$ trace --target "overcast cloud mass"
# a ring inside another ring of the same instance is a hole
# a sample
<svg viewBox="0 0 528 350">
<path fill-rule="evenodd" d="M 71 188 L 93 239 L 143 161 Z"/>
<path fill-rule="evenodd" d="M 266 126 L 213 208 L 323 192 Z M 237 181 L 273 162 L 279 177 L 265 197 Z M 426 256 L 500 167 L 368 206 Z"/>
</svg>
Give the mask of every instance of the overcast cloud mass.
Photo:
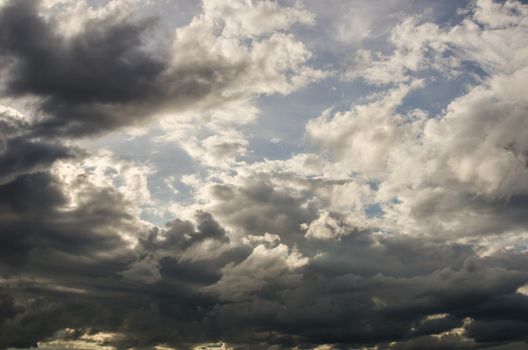
<svg viewBox="0 0 528 350">
<path fill-rule="evenodd" d="M 0 0 L 0 349 L 172 350 L 243 349 L 383 350 L 464 349 L 528 350 L 528 2 L 517 0 L 300 0 L 162 0 Z"/>
</svg>

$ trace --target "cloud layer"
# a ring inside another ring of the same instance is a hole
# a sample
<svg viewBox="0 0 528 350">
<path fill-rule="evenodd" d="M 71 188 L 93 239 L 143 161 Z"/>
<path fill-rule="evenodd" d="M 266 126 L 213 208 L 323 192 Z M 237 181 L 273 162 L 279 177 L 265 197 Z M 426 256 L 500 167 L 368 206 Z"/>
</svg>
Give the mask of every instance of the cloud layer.
<svg viewBox="0 0 528 350">
<path fill-rule="evenodd" d="M 397 14 L 382 22 L 388 11 L 384 6 L 359 4 L 355 1 L 329 1 L 332 12 L 311 1 L 205 0 L 193 6 L 177 1 L 147 3 L 131 0 L 101 2 L 65 0 L 43 1 L 0 1 L 0 348 L 45 349 L 524 349 L 528 343 L 528 245 L 526 211 L 528 204 L 528 96 L 523 89 L 528 77 L 528 6 L 520 1 L 479 0 L 458 4 L 391 1 L 388 7 Z"/>
</svg>

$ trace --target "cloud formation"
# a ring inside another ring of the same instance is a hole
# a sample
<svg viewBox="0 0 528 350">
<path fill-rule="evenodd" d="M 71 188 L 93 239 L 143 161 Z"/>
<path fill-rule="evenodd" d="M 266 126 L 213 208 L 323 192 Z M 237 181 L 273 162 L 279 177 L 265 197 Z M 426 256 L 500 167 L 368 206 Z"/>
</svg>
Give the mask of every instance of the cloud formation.
<svg viewBox="0 0 528 350">
<path fill-rule="evenodd" d="M 0 310 L 0 348 L 5 349 L 453 349 L 524 349 L 528 343 L 528 245 L 526 211 L 528 200 L 528 98 L 523 87 L 528 78 L 528 5 L 518 1 L 477 0 L 469 3 L 431 5 L 421 0 L 406 5 L 394 0 L 387 7 L 400 14 L 382 22 L 386 9 L 349 1 L 330 1 L 341 13 L 332 15 L 319 4 L 260 0 L 205 0 L 195 7 L 175 1 L 148 4 L 132 0 L 96 2 L 80 0 L 0 1 Z M 344 13 L 359 20 L 354 25 Z"/>
<path fill-rule="evenodd" d="M 133 16 L 115 16 L 113 12 L 84 20 L 83 28 L 71 35 L 62 32 L 55 16 L 44 17 L 38 1 L 11 1 L 2 7 L 0 17 L 0 51 L 5 68 L 5 96 L 37 98 L 39 106 L 36 125 L 37 133 L 78 136 L 106 132 L 116 128 L 134 124 L 172 110 L 214 106 L 233 99 L 247 99 L 258 93 L 286 93 L 324 75 L 304 64 L 310 55 L 301 42 L 296 41 L 292 36 L 274 31 L 285 28 L 298 21 L 311 22 L 308 12 L 289 7 L 282 13 L 273 3 L 263 3 L 255 6 L 235 1 L 221 5 L 214 1 L 205 2 L 202 15 L 194 18 L 188 26 L 179 28 L 172 34 L 156 34 L 157 22 L 154 18 Z M 233 12 L 238 16 L 221 17 L 224 11 Z"/>
</svg>

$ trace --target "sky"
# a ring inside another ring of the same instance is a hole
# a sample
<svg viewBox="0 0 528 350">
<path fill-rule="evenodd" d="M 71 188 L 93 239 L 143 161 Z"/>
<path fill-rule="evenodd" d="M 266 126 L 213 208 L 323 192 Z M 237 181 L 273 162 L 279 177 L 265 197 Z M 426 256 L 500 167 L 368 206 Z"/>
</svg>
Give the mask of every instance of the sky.
<svg viewBox="0 0 528 350">
<path fill-rule="evenodd" d="M 528 2 L 516 0 L 276 0 L 0 0 L 0 349 L 169 350 L 295 349 L 300 350 L 381 350 L 466 349 L 517 350 L 528 349 L 528 92 Z"/>
</svg>

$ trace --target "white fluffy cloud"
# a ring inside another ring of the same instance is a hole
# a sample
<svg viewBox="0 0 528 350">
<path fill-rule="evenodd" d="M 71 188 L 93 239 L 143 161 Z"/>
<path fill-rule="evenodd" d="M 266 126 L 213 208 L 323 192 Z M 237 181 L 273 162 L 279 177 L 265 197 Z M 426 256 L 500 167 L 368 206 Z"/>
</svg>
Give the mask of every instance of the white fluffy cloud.
<svg viewBox="0 0 528 350">
<path fill-rule="evenodd" d="M 177 29 L 172 50 L 172 63 L 175 70 L 192 70 L 199 66 L 215 75 L 213 68 L 217 67 L 228 73 L 219 81 L 223 88 L 213 92 L 200 102 L 201 107 L 178 115 L 170 114 L 162 119 L 162 126 L 170 132 L 162 137 L 165 140 L 177 140 L 190 155 L 207 166 L 226 166 L 245 155 L 247 151 L 248 140 L 236 129 L 254 121 L 258 114 L 254 99 L 261 95 L 288 94 L 313 82 L 328 77 L 329 73 L 313 67 L 309 64 L 312 54 L 304 44 L 287 31 L 295 24 L 308 25 L 313 23 L 314 15 L 299 6 L 289 7 L 279 6 L 277 2 L 265 1 L 211 1 L 203 2 L 201 14 L 195 17 L 188 25 Z M 197 124 L 196 120 L 207 121 Z"/>
<path fill-rule="evenodd" d="M 421 23 L 417 17 L 407 18 L 392 30 L 390 41 L 393 51 L 389 54 L 362 49 L 358 50 L 351 66 L 344 73 L 344 79 L 353 79 L 361 77 L 374 84 L 388 84 L 408 81 L 418 74 L 428 70 L 436 70 L 447 76 L 455 76 L 461 73 L 461 64 L 465 61 L 471 61 L 490 74 L 499 73 L 511 73 L 525 66 L 528 55 L 526 48 L 528 44 L 527 34 L 528 28 L 526 6 L 516 1 L 507 1 L 502 4 L 489 0 L 480 0 L 475 2 L 474 7 L 467 11 L 467 15 L 460 24 L 448 27 L 441 27 L 436 24 L 428 22 Z"/>
<path fill-rule="evenodd" d="M 416 234 L 446 234 L 460 237 L 482 233 L 497 233 L 516 230 L 525 225 L 513 208 L 506 215 L 499 207 L 509 205 L 510 199 L 526 194 L 528 176 L 525 116 L 528 111 L 528 101 L 522 87 L 527 77 L 528 59 L 525 55 L 527 46 L 526 7 L 516 2 L 507 2 L 501 5 L 487 1 L 479 1 L 466 19 L 454 27 L 441 28 L 429 23 L 417 24 L 414 19 L 406 20 L 394 29 L 390 40 L 396 49 L 390 56 L 376 58 L 365 52 L 361 53 L 366 60 L 366 67 L 353 72 L 373 83 L 399 84 L 373 97 L 367 103 L 354 105 L 350 111 L 333 113 L 329 111 L 307 123 L 307 132 L 314 142 L 332 152 L 332 158 L 345 169 L 367 176 L 372 181 L 379 181 L 375 202 L 382 203 L 386 221 L 380 223 L 385 229 Z M 469 60 L 476 64 L 488 74 L 483 82 L 470 88 L 467 93 L 452 101 L 441 114 L 432 118 L 423 111 L 415 110 L 401 114 L 400 108 L 413 90 L 426 88 L 429 81 L 417 78 L 420 71 L 436 69 L 450 79 L 454 70 L 458 70 L 463 61 Z"/>
</svg>

